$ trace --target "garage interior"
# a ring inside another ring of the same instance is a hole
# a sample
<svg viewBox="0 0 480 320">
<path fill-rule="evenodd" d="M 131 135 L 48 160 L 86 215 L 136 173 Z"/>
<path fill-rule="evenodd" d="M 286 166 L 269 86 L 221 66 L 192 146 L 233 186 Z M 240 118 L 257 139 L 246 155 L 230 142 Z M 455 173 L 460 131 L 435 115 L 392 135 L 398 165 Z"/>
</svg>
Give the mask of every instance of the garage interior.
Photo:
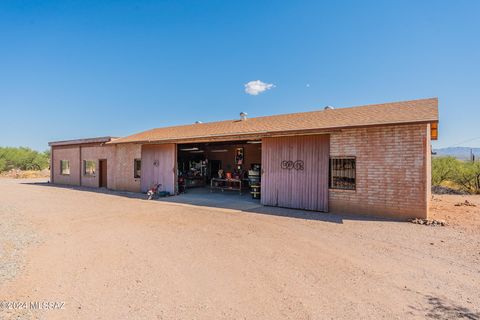
<svg viewBox="0 0 480 320">
<path fill-rule="evenodd" d="M 261 140 L 235 141 L 202 143 L 182 144 L 177 145 L 177 180 L 179 193 L 188 193 L 203 194 L 207 193 L 224 194 L 230 194 L 234 193 L 244 196 L 250 196 L 254 199 L 260 199 L 261 195 L 260 185 L 261 173 Z"/>
</svg>

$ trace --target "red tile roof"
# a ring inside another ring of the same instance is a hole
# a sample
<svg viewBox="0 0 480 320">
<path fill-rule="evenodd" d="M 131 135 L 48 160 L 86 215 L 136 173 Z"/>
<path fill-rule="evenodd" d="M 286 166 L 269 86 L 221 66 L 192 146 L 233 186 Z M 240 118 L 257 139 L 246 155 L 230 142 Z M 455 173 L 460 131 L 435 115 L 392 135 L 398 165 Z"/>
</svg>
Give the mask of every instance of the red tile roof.
<svg viewBox="0 0 480 320">
<path fill-rule="evenodd" d="M 241 139 L 241 136 L 255 136 L 259 138 L 277 133 L 283 133 L 303 131 L 328 130 L 355 127 L 373 126 L 408 123 L 433 123 L 438 121 L 438 98 L 425 99 L 379 104 L 374 104 L 362 106 L 307 112 L 258 117 L 241 121 L 240 119 L 166 127 L 153 129 L 110 141 L 109 144 L 152 142 L 178 142 L 192 140 L 228 138 L 234 136 Z"/>
</svg>

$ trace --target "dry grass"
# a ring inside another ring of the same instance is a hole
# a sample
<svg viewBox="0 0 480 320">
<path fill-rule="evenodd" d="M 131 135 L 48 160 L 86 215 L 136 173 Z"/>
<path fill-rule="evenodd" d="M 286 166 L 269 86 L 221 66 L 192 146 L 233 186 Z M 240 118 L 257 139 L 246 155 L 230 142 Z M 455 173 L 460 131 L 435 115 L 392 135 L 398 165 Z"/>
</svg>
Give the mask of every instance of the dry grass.
<svg viewBox="0 0 480 320">
<path fill-rule="evenodd" d="M 45 178 L 49 177 L 51 172 L 47 169 L 41 170 L 23 170 L 13 169 L 11 170 L 0 173 L 0 178 L 5 178 L 24 179 Z"/>
</svg>

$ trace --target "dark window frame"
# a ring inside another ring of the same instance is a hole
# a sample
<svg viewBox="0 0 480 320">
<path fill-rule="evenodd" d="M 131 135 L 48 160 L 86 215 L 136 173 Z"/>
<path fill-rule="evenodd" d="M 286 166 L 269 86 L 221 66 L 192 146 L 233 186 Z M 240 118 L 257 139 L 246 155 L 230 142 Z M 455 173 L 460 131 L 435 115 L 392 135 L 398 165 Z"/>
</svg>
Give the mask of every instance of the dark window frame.
<svg viewBox="0 0 480 320">
<path fill-rule="evenodd" d="M 60 160 L 60 174 L 63 175 L 67 176 L 70 175 L 70 160 Z M 65 168 L 61 165 L 64 163 L 66 163 L 66 167 Z M 64 169 L 68 169 L 68 173 L 64 172 Z"/>
<path fill-rule="evenodd" d="M 134 175 L 134 179 L 140 179 L 141 177 L 141 159 L 136 158 L 135 160 L 134 158 L 134 169 L 133 171 Z M 139 166 L 137 165 L 138 163 L 139 165 Z"/>
<path fill-rule="evenodd" d="M 329 189 L 337 190 L 356 191 L 357 182 L 356 173 L 356 165 L 357 165 L 355 156 L 339 156 L 337 157 L 330 157 L 329 162 Z M 334 171 L 340 171 L 338 172 L 334 174 Z M 337 168 L 342 167 L 344 168 Z"/>
</svg>

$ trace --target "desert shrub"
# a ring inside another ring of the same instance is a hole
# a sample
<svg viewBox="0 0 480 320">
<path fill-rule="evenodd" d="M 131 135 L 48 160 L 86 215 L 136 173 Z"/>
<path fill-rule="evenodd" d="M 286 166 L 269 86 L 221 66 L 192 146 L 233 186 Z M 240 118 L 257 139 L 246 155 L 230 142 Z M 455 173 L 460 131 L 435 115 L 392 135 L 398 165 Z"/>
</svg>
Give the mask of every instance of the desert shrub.
<svg viewBox="0 0 480 320">
<path fill-rule="evenodd" d="M 49 164 L 49 156 L 45 152 L 43 153 L 36 151 L 26 147 L 20 147 L 16 148 L 12 147 L 0 147 L 0 172 L 13 169 L 28 170 L 41 170 L 47 168 Z"/>
<path fill-rule="evenodd" d="M 438 157 L 432 159 L 432 185 L 436 186 L 440 185 L 444 181 L 452 180 L 456 174 L 461 163 L 453 157 Z"/>
<path fill-rule="evenodd" d="M 0 159 L 0 172 L 5 171 L 7 168 L 7 163 L 5 159 L 1 158 Z"/>
<path fill-rule="evenodd" d="M 453 179 L 453 181 L 457 183 L 461 188 L 461 189 L 470 193 L 476 194 L 480 194 L 480 162 L 462 162 L 455 172 Z"/>
<path fill-rule="evenodd" d="M 432 159 L 432 186 L 438 186 L 447 181 L 453 184 L 463 192 L 476 194 L 480 194 L 480 162 L 470 162 L 458 160 L 452 157 L 440 157 Z"/>
</svg>

